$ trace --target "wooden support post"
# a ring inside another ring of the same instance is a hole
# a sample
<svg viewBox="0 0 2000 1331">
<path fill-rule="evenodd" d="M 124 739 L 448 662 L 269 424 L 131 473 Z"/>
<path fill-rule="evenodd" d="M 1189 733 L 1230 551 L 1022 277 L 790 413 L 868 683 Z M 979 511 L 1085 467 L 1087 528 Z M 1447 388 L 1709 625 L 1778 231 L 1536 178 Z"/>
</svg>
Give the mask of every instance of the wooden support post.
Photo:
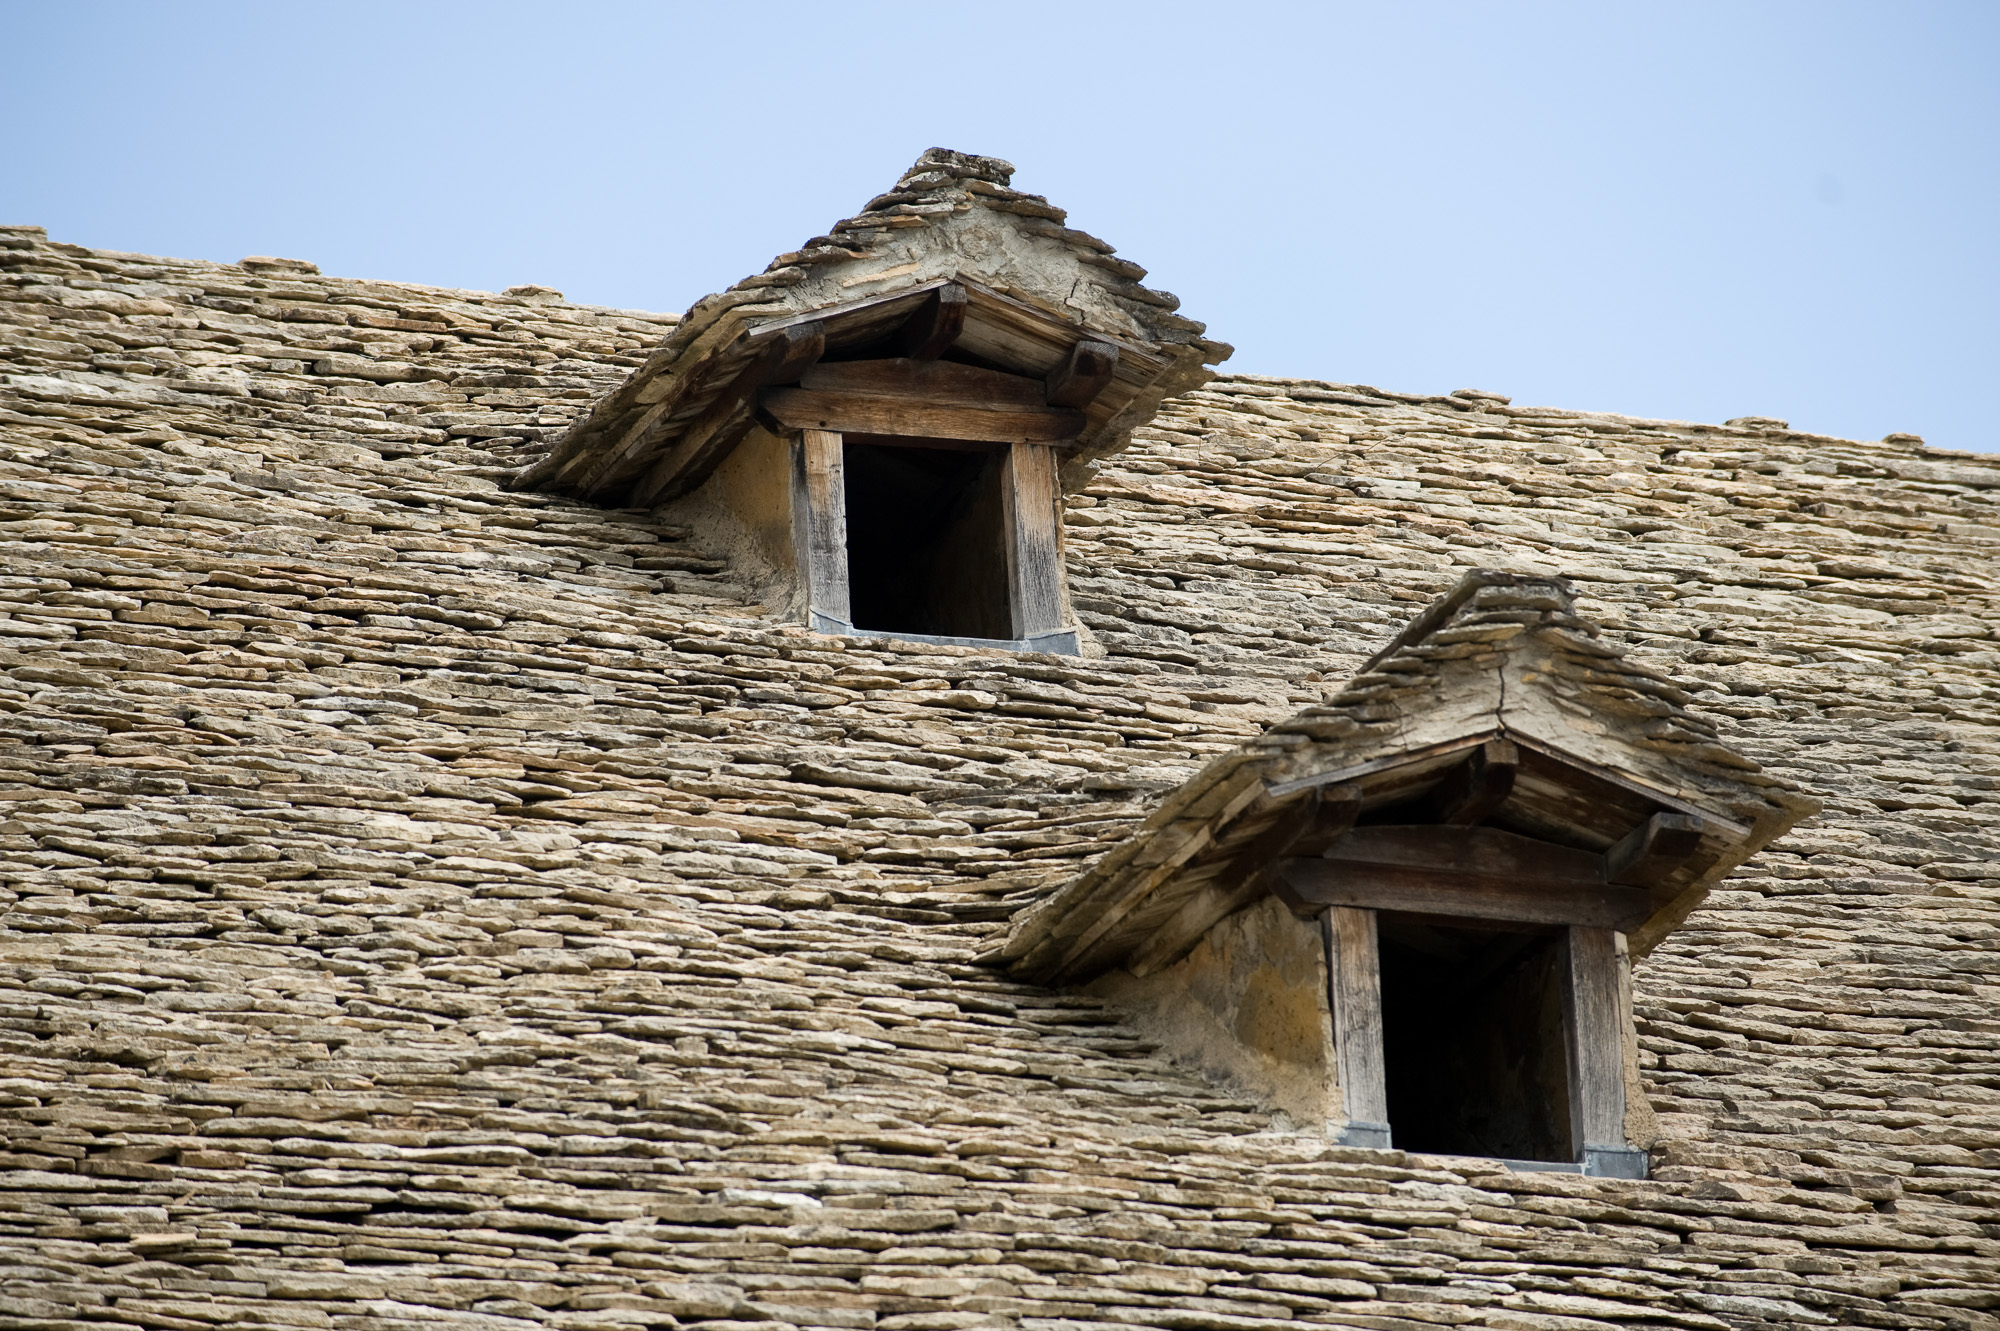
<svg viewBox="0 0 2000 1331">
<path fill-rule="evenodd" d="M 1008 566 L 1008 584 L 1014 636 L 1019 640 L 1062 630 L 1061 557 L 1058 508 L 1059 494 L 1053 449 L 1044 445 L 1017 443 L 1010 446 L 1002 479 L 1004 537 Z"/>
<path fill-rule="evenodd" d="M 1585 1173 L 1617 1177 L 1644 1177 L 1645 1153 L 1632 1150 L 1625 1141 L 1624 1029 L 1630 1018 L 1624 1011 L 1617 933 L 1607 928 L 1573 926 L 1568 929 L 1564 976 L 1565 1022 L 1569 1038 L 1570 1121 L 1573 1147 Z"/>
<path fill-rule="evenodd" d="M 801 582 L 807 594 L 808 626 L 820 632 L 851 632 L 853 628 L 848 574 L 843 439 L 839 433 L 805 429 L 792 444 L 792 508 L 794 548 Z"/>
<path fill-rule="evenodd" d="M 1338 1075 L 1347 1123 L 1341 1139 L 1345 1145 L 1384 1148 L 1392 1144 L 1388 1118 L 1377 918 L 1373 910 L 1332 906 L 1323 918 Z"/>
</svg>

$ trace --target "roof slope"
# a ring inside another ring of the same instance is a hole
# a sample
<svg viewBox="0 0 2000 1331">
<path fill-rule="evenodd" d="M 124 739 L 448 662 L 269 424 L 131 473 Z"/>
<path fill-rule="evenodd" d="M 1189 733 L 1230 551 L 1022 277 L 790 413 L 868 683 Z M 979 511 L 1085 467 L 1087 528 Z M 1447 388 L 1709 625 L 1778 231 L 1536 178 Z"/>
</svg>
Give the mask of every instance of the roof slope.
<svg viewBox="0 0 2000 1331">
<path fill-rule="evenodd" d="M 772 625 L 719 566 L 648 517 L 500 490 L 502 473 L 639 360 L 663 324 L 532 294 L 491 296 L 91 251 L 0 231 L 0 782 L 1 1314 L 10 1326 L 599 1327 L 631 1322 L 918 1329 L 999 1321 L 1253 1328 L 1283 1319 L 1371 1325 L 1991 1327 L 2000 953 L 2000 465 L 1883 445 L 1237 377 L 1183 396 L 1069 504 L 1071 579 L 1102 658 L 1037 658 L 814 636 Z M 1101 1004 L 971 964 L 1016 909 L 1100 854 L 1206 762 L 1346 681 L 1405 619 L 1475 565 L 1568 573 L 1608 640 L 1684 683 L 1726 744 L 1828 799 L 1826 812 L 1723 886 L 1635 975 L 1660 1176 L 1646 1184 L 1505 1174 L 1478 1163 L 1349 1150 L 1273 1128 L 1259 1107 L 1158 1058 Z"/>
</svg>

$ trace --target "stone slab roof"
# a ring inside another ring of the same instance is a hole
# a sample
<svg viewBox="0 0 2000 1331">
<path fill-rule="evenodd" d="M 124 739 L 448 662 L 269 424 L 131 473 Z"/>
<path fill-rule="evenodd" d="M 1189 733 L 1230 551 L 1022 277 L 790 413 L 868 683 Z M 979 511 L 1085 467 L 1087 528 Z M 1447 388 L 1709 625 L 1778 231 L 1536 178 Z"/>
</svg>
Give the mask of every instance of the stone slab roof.
<svg viewBox="0 0 2000 1331">
<path fill-rule="evenodd" d="M 1701 848 L 1651 889 L 1651 916 L 1628 930 L 1635 955 L 1650 951 L 1701 902 L 1710 886 L 1820 805 L 1716 740 L 1716 726 L 1691 710 L 1686 690 L 1604 642 L 1599 626 L 1574 614 L 1575 590 L 1565 579 L 1474 569 L 1371 658 L 1340 692 L 1279 722 L 1215 759 L 1158 803 L 1143 825 L 1018 919 L 994 956 L 1024 979 L 1082 981 L 1120 964 L 1140 975 L 1178 960 L 1220 919 L 1270 891 L 1260 872 L 1279 854 L 1269 844 L 1322 789 L 1339 784 L 1365 812 L 1407 806 L 1482 742 L 1499 736 L 1529 746 L 1527 779 L 1495 809 L 1541 838 L 1602 853 L 1656 812 L 1693 816 L 1706 828 Z"/>
<path fill-rule="evenodd" d="M 970 295 L 971 312 L 955 347 L 1039 376 L 1057 368 L 1079 335 L 1112 340 L 1123 351 L 1113 381 L 1088 407 L 1084 429 L 1068 454 L 1080 464 L 1118 451 L 1167 396 L 1203 384 L 1232 348 L 1204 337 L 1204 325 L 1177 314 L 1178 297 L 1143 285 L 1146 269 L 1116 255 L 1110 244 L 1066 225 L 1066 214 L 1042 197 L 1011 189 L 1012 164 L 993 158 L 933 148 L 861 211 L 730 288 L 699 300 L 636 369 L 512 482 L 519 488 L 544 490 L 612 503 L 677 496 L 699 483 L 722 455 L 711 443 L 693 442 L 709 461 L 678 467 L 672 483 L 645 480 L 651 465 L 692 432 L 705 440 L 724 410 L 722 435 L 732 441 L 748 421 L 748 410 L 732 407 L 728 386 L 770 350 L 778 331 L 808 322 L 823 329 L 828 351 L 878 341 L 939 286 L 955 282 Z"/>
<path fill-rule="evenodd" d="M 1184 395 L 1067 503 L 1072 587 L 1098 656 L 1053 659 L 816 636 L 772 622 L 720 565 L 652 518 L 499 487 L 653 346 L 670 322 L 524 292 L 497 296 L 94 251 L 0 231 L 0 1214 L 0 1322 L 9 1327 L 833 1327 L 1334 1326 L 1991 1328 L 2000 1243 L 2000 461 L 1746 425 L 1711 427 L 1238 375 Z M 1566 575 L 1609 642 L 1682 683 L 1724 743 L 1825 801 L 1825 811 L 1735 873 L 1635 973 L 1656 1177 L 1644 1183 L 1504 1172 L 1488 1162 L 1338 1148 L 1157 1051 L 1093 997 L 1016 982 L 975 960 L 1018 912 L 1122 838 L 1204 763 L 1336 691 L 1419 610 L 1475 565 Z"/>
</svg>

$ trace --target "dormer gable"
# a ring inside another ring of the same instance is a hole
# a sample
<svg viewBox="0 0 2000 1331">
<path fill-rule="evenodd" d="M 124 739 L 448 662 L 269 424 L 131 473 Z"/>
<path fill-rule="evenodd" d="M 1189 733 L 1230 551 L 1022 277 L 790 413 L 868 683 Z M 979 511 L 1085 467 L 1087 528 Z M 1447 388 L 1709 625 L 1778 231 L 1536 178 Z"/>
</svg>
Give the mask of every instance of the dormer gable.
<svg viewBox="0 0 2000 1331">
<path fill-rule="evenodd" d="M 1326 1019 L 1325 1104 L 1352 1144 L 1389 1145 L 1399 1084 L 1414 1148 L 1506 1155 L 1622 1174 L 1642 1167 L 1627 1109 L 1644 1109 L 1623 1053 L 1633 1039 L 1625 968 L 1679 924 L 1722 876 L 1819 806 L 1722 744 L 1679 687 L 1603 642 L 1562 579 L 1478 570 L 1420 615 L 1340 692 L 1207 765 L 1122 844 L 1019 919 L 995 955 L 1020 978 L 1056 983 L 1117 982 L 1138 1003 L 1169 1006 L 1200 987 L 1241 1041 L 1310 1065 L 1319 1053 L 1272 1044 L 1265 1019 L 1245 1022 L 1239 994 L 1207 970 L 1263 973 L 1261 1007 L 1319 1003 Z M 1460 1084 L 1468 1103 L 1513 1103 L 1514 1125 L 1483 1137 L 1449 1104 Z M 1320 934 L 1318 948 L 1289 937 L 1288 919 Z M 1515 1082 L 1464 1089 L 1503 1065 Z"/>
<path fill-rule="evenodd" d="M 1177 299 L 1142 285 L 1143 269 L 1113 255 L 1110 245 L 1065 226 L 1062 210 L 1010 188 L 1010 164 L 934 148 L 865 210 L 724 293 L 698 301 L 656 351 L 513 483 L 621 507 L 673 504 L 729 530 L 722 543 L 746 549 L 788 612 L 818 629 L 1075 651 L 1077 642 L 1061 569 L 1061 478 L 1120 448 L 1168 396 L 1199 385 L 1231 350 L 1176 313 Z"/>
</svg>

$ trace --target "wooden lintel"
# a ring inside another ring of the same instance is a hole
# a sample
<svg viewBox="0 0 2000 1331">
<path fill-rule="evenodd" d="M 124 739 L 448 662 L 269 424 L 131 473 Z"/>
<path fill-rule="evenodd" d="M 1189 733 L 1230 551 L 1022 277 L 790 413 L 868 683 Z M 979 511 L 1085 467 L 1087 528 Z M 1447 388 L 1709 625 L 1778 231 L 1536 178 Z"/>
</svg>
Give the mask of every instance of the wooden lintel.
<svg viewBox="0 0 2000 1331">
<path fill-rule="evenodd" d="M 1046 401 L 1049 406 L 1080 409 L 1088 406 L 1111 381 L 1116 372 L 1120 353 L 1116 345 L 1086 338 L 1075 345 L 1063 363 L 1047 377 Z"/>
<path fill-rule="evenodd" d="M 1277 872 L 1286 898 L 1310 907 L 1349 906 L 1437 915 L 1630 929 L 1650 914 L 1650 895 L 1640 889 L 1606 883 L 1601 856 L 1494 829 L 1418 825 L 1358 827 L 1336 840 L 1318 859 L 1296 858 L 1280 862 Z"/>
<path fill-rule="evenodd" d="M 899 355 L 918 361 L 935 360 L 956 341 L 963 329 L 967 305 L 967 294 L 964 287 L 953 283 L 934 290 L 898 331 L 894 342 Z"/>
<path fill-rule="evenodd" d="M 1321 856 L 1330 862 L 1392 865 L 1481 878 L 1546 881 L 1581 888 L 1605 883 L 1602 857 L 1589 852 L 1498 829 L 1420 824 L 1360 826 L 1352 829 L 1328 846 Z"/>
<path fill-rule="evenodd" d="M 1606 875 L 1612 883 L 1651 886 L 1685 862 L 1699 848 L 1703 833 L 1702 821 L 1689 815 L 1658 812 L 1605 853 Z"/>
<path fill-rule="evenodd" d="M 1650 896 L 1639 889 L 1598 885 L 1590 887 L 1471 877 L 1403 866 L 1345 863 L 1320 859 L 1295 858 L 1279 862 L 1277 872 L 1289 896 L 1313 907 L 1343 906 L 1441 916 L 1554 925 L 1584 925 L 1628 931 L 1649 916 Z"/>
<path fill-rule="evenodd" d="M 932 405 L 955 405 L 999 410 L 1016 409 L 1038 410 L 1045 406 L 1043 383 L 1033 378 L 947 361 L 895 358 L 885 359 L 820 362 L 808 369 L 797 382 L 804 389 L 897 398 Z"/>
<path fill-rule="evenodd" d="M 825 353 L 826 325 L 815 321 L 783 327 L 768 339 L 748 365 L 738 372 L 702 413 L 680 431 L 679 439 L 654 463 L 632 491 L 630 502 L 642 507 L 689 481 L 698 480 L 751 424 L 757 393 L 769 385 L 793 383 Z"/>
<path fill-rule="evenodd" d="M 1473 826 L 1483 821 L 1499 809 L 1512 793 L 1520 761 L 1519 750 L 1513 742 L 1503 737 L 1496 737 L 1488 740 L 1464 762 L 1447 773 L 1428 799 L 1430 815 L 1437 823 L 1460 826 Z"/>
<path fill-rule="evenodd" d="M 1060 409 L 1008 410 L 939 404 L 878 395 L 823 391 L 804 388 L 773 388 L 760 394 L 760 408 L 781 430 L 820 429 L 846 434 L 919 436 L 1000 443 L 1061 444 L 1077 438 L 1086 423 L 1081 412 Z"/>
</svg>

